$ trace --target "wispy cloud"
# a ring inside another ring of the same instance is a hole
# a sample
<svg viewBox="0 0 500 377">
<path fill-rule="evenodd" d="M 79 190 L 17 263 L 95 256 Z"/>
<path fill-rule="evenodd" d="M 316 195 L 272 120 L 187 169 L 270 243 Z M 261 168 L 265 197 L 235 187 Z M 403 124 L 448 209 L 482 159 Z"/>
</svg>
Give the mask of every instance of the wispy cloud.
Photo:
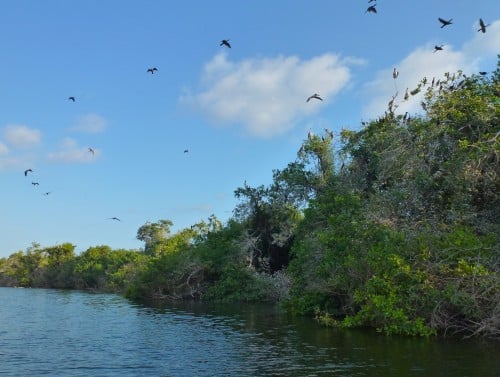
<svg viewBox="0 0 500 377">
<path fill-rule="evenodd" d="M 41 139 L 41 131 L 31 128 L 30 128 L 25 125 L 19 125 L 11 124 L 4 127 L 4 138 L 7 144 L 19 148 L 28 148 L 36 145 L 40 143 Z"/>
<path fill-rule="evenodd" d="M 4 143 L 0 142 L 0 156 L 4 156 L 8 154 L 9 152 L 9 148 Z"/>
<path fill-rule="evenodd" d="M 70 128 L 73 132 L 74 131 L 93 134 L 100 133 L 106 130 L 108 126 L 108 123 L 106 119 L 100 115 L 91 113 L 78 117 L 76 121 L 75 125 Z"/>
<path fill-rule="evenodd" d="M 95 161 L 99 157 L 101 153 L 99 149 L 93 148 L 94 153 L 90 152 L 89 147 L 83 147 L 79 146 L 75 140 L 70 138 L 65 138 L 61 144 L 60 150 L 56 152 L 52 152 L 48 154 L 48 159 L 53 162 L 76 163 L 87 163 Z"/>
<path fill-rule="evenodd" d="M 399 72 L 399 77 L 394 81 L 392 75 L 393 67 L 389 67 L 376 73 L 375 78 L 364 86 L 363 90 L 367 105 L 363 109 L 363 117 L 369 119 L 377 117 L 383 114 L 392 96 L 398 93 L 395 102 L 398 106 L 396 113 L 415 112 L 421 111 L 420 104 L 425 88 L 417 95 L 411 96 L 408 101 L 403 100 L 407 87 L 410 91 L 416 88 L 420 80 L 426 76 L 429 82 L 434 78 L 442 79 L 445 72 L 454 73 L 459 70 L 467 74 L 476 73 L 483 61 L 495 59 L 499 51 L 500 41 L 500 21 L 494 21 L 485 34 L 476 32 L 477 25 L 474 25 L 474 35 L 459 48 L 449 45 L 445 45 L 442 51 L 434 52 L 434 42 L 417 48 L 395 65 Z"/>
<path fill-rule="evenodd" d="M 27 166 L 32 166 L 32 164 L 30 160 L 26 158 L 22 158 L 14 156 L 8 156 L 10 155 L 1 156 L 0 154 L 0 171 L 11 169 L 26 169 Z"/>
<path fill-rule="evenodd" d="M 295 56 L 280 56 L 273 58 L 248 59 L 237 62 L 229 61 L 226 54 L 220 53 L 205 65 L 200 84 L 202 89 L 197 93 L 187 94 L 181 97 L 181 103 L 190 105 L 204 113 L 217 124 L 242 125 L 249 135 L 267 138 L 284 133 L 293 127 L 299 119 L 318 112 L 323 106 L 332 101 L 335 95 L 348 84 L 350 77 L 350 66 L 359 63 L 353 59 L 345 59 L 333 54 L 325 54 L 304 61 Z M 323 102 L 315 100 L 306 104 L 306 100 L 312 93 L 318 93 L 324 98 Z"/>
</svg>

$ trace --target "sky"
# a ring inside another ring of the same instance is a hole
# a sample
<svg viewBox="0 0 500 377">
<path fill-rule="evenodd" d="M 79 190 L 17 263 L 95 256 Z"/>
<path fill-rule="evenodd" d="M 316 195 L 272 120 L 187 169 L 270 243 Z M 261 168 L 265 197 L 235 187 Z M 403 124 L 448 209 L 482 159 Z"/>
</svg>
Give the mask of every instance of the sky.
<svg viewBox="0 0 500 377">
<path fill-rule="evenodd" d="M 258 0 L 246 1 L 74 0 L 0 0 L 0 258 L 28 248 L 34 241 L 46 247 L 66 242 L 75 243 L 77 253 L 97 244 L 133 250 L 144 246 L 136 237 L 139 226 L 165 218 L 173 221 L 173 233 L 214 215 L 227 222 L 237 203 L 233 192 L 246 181 L 251 186 L 270 185 L 273 169 L 282 169 L 294 159 L 309 130 L 318 134 L 327 128 L 338 134 L 341 129 L 360 130 L 363 122 L 382 116 L 391 97 L 396 94 L 397 113 L 419 114 L 419 95 L 403 101 L 405 88 L 413 89 L 421 78 L 442 77 L 444 73 L 461 70 L 467 74 L 495 70 L 500 46 L 500 2 L 496 0 L 379 0 L 368 4 L 368 0 Z M 478 32 L 480 17 L 488 24 L 485 34 Z M 437 18 L 452 19 L 452 24 L 442 28 Z M 324 101 L 305 99 L 317 92 Z M 377 14 L 365 10 L 375 3 Z M 396 81 L 392 76 L 394 67 L 400 72 Z M 434 52 L 434 45 L 443 45 L 443 51 Z M 227 38 L 232 48 L 219 44 Z M 157 67 L 153 74 L 146 70 Z"/>
</svg>

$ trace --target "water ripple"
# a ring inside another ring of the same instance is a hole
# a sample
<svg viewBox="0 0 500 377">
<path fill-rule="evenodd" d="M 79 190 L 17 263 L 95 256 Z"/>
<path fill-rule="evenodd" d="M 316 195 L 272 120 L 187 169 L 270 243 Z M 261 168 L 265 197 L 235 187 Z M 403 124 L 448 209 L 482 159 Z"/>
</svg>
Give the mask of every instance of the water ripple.
<svg viewBox="0 0 500 377">
<path fill-rule="evenodd" d="M 429 352 L 420 357 L 414 349 L 422 346 L 422 341 L 401 342 L 355 332 L 343 333 L 319 328 L 313 323 L 290 318 L 270 307 L 214 306 L 198 304 L 190 304 L 156 308 L 137 305 L 115 295 L 47 290 L 0 288 L 0 361 L 0 376 L 169 376 L 239 376 L 385 376 L 390 375 L 413 376 L 432 375 L 432 370 L 441 371 L 435 364 L 438 360 Z M 486 376 L 498 366 L 476 348 L 471 348 L 477 363 L 454 375 L 468 375 L 467 370 L 480 370 L 482 377 Z M 406 354 L 399 352 L 413 350 L 414 359 L 409 360 Z M 462 354 L 467 350 L 461 346 Z"/>
</svg>

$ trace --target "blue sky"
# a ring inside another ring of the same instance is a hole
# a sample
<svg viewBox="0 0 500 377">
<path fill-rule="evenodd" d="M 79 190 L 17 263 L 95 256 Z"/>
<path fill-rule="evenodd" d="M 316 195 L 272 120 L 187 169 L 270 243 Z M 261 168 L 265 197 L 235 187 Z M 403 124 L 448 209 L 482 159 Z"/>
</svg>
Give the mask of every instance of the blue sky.
<svg viewBox="0 0 500 377">
<path fill-rule="evenodd" d="M 134 238 L 139 227 L 148 221 L 172 219 L 174 232 L 214 215 L 225 222 L 237 203 L 232 192 L 246 181 L 252 186 L 271 183 L 273 169 L 284 168 L 295 156 L 310 127 L 317 134 L 326 127 L 338 133 L 342 128 L 359 129 L 361 122 L 380 116 L 397 90 L 398 112 L 419 112 L 419 98 L 403 101 L 405 88 L 413 89 L 422 77 L 442 77 L 443 73 L 461 69 L 466 73 L 494 70 L 500 48 L 500 2 L 496 0 L 422 0 L 418 1 L 378 0 L 377 14 L 367 13 L 368 0 L 308 0 L 198 1 L 58 0 L 0 0 L 0 257 L 28 248 L 33 241 L 48 247 L 63 242 L 75 243 L 79 252 L 91 246 L 107 244 L 113 248 L 140 248 L 143 244 Z M 477 32 L 479 17 L 489 25 L 485 34 Z M 453 19 L 453 24 L 441 29 L 437 17 Z M 325 101 L 305 101 L 312 93 L 319 93 Z M 232 49 L 218 45 L 222 39 L 229 39 Z M 397 81 L 391 77 L 394 66 L 400 71 Z M 444 50 L 434 54 L 434 46 L 444 44 Z M 159 69 L 153 74 L 146 72 L 151 66 Z M 30 167 L 34 171 L 26 177 L 23 172 Z"/>
</svg>

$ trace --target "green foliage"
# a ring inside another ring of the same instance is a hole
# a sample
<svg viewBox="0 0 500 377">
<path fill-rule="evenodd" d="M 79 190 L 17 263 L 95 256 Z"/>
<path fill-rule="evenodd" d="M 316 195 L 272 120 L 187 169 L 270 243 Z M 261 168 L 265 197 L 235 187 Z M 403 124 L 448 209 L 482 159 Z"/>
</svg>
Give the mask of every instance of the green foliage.
<svg viewBox="0 0 500 377">
<path fill-rule="evenodd" d="M 436 84 L 422 80 L 415 91 L 423 91 L 422 114 L 410 117 L 396 114 L 396 97 L 392 98 L 385 116 L 365 123 L 360 131 L 342 130 L 339 151 L 333 152 L 333 134 L 327 130 L 322 136 L 310 133 L 299 149 L 296 159 L 281 170 L 273 170 L 273 182 L 268 186 L 251 187 L 246 183 L 234 192 L 239 201 L 233 218 L 223 225 L 215 216 L 172 234 L 170 220 L 147 223 L 138 229 L 137 238 L 145 243 L 144 252 L 113 250 L 106 246 L 93 247 L 76 257 L 73 244 L 65 244 L 44 248 L 34 243 L 25 253 L 19 252 L 0 260 L 0 284 L 126 291 L 129 298 L 166 300 L 199 299 L 223 301 L 280 301 L 293 313 L 312 316 L 327 326 L 354 327 L 372 327 L 386 334 L 428 336 L 439 332 L 500 337 L 500 280 L 499 276 L 500 214 L 499 188 L 500 150 L 500 59 L 498 69 L 489 76 L 447 74 Z"/>
<path fill-rule="evenodd" d="M 357 132 L 346 130 L 342 132 L 343 147 L 340 152 L 345 165 L 329 182 L 327 190 L 319 191 L 306 210 L 304 219 L 295 235 L 292 261 L 288 269 L 293 281 L 289 305 L 294 312 L 313 314 L 322 323 L 346 327 L 372 326 L 387 334 L 430 335 L 438 330 L 481 335 L 498 336 L 500 319 L 498 266 L 499 222 L 499 114 L 500 73 L 498 69 L 490 78 L 447 74 L 439 87 L 428 88 L 423 106 L 428 114 L 409 120 L 390 112 Z"/>
<path fill-rule="evenodd" d="M 144 250 L 145 254 L 150 255 L 154 255 L 156 251 L 156 246 L 161 242 L 167 239 L 170 234 L 170 229 L 173 224 L 171 220 L 159 220 L 158 222 L 154 223 L 147 222 L 138 229 L 136 238 L 141 241 L 145 242 L 145 246 Z"/>
<path fill-rule="evenodd" d="M 80 289 L 92 289 L 112 291 L 119 291 L 123 290 L 127 282 L 125 278 L 127 276 L 126 272 L 132 265 L 136 268 L 139 260 L 146 258 L 139 253 L 134 251 L 120 250 L 113 250 L 108 246 L 104 246 L 91 247 L 77 257 L 74 266 L 73 272 L 75 283 L 75 288 Z"/>
<path fill-rule="evenodd" d="M 241 265 L 229 265 L 223 270 L 219 279 L 206 291 L 205 298 L 209 300 L 231 302 L 236 302 L 240 301 L 253 302 L 274 301 L 273 297 L 273 287 L 271 281 L 266 278 L 267 274 L 259 274 L 254 270 Z"/>
</svg>

